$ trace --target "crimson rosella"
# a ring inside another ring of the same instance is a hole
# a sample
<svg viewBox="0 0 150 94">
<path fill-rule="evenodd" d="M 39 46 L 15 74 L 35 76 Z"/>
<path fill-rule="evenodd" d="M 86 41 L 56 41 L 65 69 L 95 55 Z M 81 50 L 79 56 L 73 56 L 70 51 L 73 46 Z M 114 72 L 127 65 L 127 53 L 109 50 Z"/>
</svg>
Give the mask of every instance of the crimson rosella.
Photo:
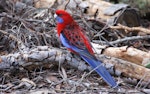
<svg viewBox="0 0 150 94">
<path fill-rule="evenodd" d="M 117 84 L 113 78 L 111 76 L 104 66 L 103 66 L 101 61 L 100 61 L 95 57 L 94 52 L 90 43 L 90 42 L 84 32 L 85 32 L 73 19 L 70 14 L 63 10 L 56 10 L 56 15 L 57 15 L 56 19 L 57 23 L 57 30 L 58 36 L 59 36 L 62 43 L 65 47 L 72 52 L 77 54 L 91 66 L 107 83 L 108 84 L 112 87 L 116 87 L 117 85 Z"/>
</svg>

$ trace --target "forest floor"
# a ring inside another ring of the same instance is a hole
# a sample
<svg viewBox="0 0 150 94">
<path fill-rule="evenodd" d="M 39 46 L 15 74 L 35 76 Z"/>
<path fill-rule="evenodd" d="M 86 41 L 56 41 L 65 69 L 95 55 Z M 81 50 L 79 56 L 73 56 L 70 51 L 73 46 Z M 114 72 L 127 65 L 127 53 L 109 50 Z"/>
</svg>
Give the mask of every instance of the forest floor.
<svg viewBox="0 0 150 94">
<path fill-rule="evenodd" d="M 39 62 L 40 64 L 33 64 L 34 62 L 38 63 L 34 57 L 29 57 L 35 60 L 25 60 L 24 58 L 28 52 L 28 54 L 32 54 L 32 51 L 36 48 L 41 51 L 52 49 L 54 48 L 57 49 L 62 50 L 62 52 L 66 51 L 66 48 L 62 47 L 56 32 L 56 24 L 54 16 L 54 12 L 59 5 L 56 2 L 52 4 L 50 8 L 36 8 L 40 6 L 37 4 L 33 5 L 33 0 L 27 0 L 28 3 L 23 0 L 1 0 L 0 3 L 0 56 L 1 54 L 0 63 L 0 94 L 146 94 L 150 93 L 150 86 L 149 81 L 143 84 L 139 83 L 142 80 L 135 78 L 130 78 L 135 76 L 133 76 L 122 73 L 118 76 L 118 75 L 111 73 L 119 85 L 119 88 L 114 89 L 108 86 L 98 74 L 94 72 L 89 72 L 89 70 L 85 68 L 85 70 L 80 66 L 81 69 L 73 67 L 64 60 L 65 63 L 61 64 L 55 64 L 56 61 L 53 63 L 42 65 L 43 62 L 45 62 L 44 60 Z M 89 20 L 90 16 L 85 14 L 78 14 L 82 11 L 74 9 L 72 14 L 76 21 L 83 27 L 90 32 L 86 32 L 89 37 L 91 41 L 97 44 L 104 44 L 108 47 L 113 47 L 111 46 L 120 47 L 125 46 L 129 47 L 133 47 L 139 50 L 144 51 L 148 53 L 150 49 L 150 37 L 146 37 L 142 39 L 136 39 L 134 41 L 132 36 L 137 36 L 141 35 L 145 36 L 150 34 L 137 32 L 135 33 L 128 33 L 117 30 L 113 30 L 108 28 L 101 31 L 106 21 L 103 22 L 103 18 L 99 23 L 96 19 Z M 150 29 L 150 19 L 139 16 L 140 20 L 139 21 L 141 25 L 137 27 L 142 27 L 148 30 Z M 131 40 L 124 41 L 113 44 L 113 41 L 126 37 L 132 37 Z M 89 27 L 88 23 L 92 23 L 98 23 L 98 25 L 94 27 Z M 73 58 L 80 58 L 74 55 L 67 51 Z M 29 66 L 25 67 L 20 64 L 24 64 L 26 62 Z M 11 66 L 7 66 L 6 62 L 12 65 Z M 15 62 L 15 60 L 19 58 L 20 61 Z M 15 58 L 10 58 L 14 55 Z M 30 64 L 33 67 L 29 68 Z M 33 54 L 37 57 L 39 55 Z M 41 47 L 41 50 L 37 47 Z M 8 62 L 12 60 L 14 62 Z M 47 46 L 48 48 L 43 48 Z M 150 70 L 146 68 L 148 71 Z M 97 32 L 100 31 L 101 33 Z"/>
</svg>

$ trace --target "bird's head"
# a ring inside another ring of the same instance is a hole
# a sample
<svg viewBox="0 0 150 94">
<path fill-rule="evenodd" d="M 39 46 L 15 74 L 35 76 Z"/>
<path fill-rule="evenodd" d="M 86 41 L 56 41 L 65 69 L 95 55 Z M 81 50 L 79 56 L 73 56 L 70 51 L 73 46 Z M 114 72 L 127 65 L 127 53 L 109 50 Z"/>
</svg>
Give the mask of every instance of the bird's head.
<svg viewBox="0 0 150 94">
<path fill-rule="evenodd" d="M 68 13 L 64 10 L 56 10 L 55 14 L 56 13 L 57 29 L 58 34 L 59 36 L 61 32 L 64 28 L 65 30 L 65 27 L 73 22 L 74 22 L 74 21 L 70 14 Z"/>
</svg>

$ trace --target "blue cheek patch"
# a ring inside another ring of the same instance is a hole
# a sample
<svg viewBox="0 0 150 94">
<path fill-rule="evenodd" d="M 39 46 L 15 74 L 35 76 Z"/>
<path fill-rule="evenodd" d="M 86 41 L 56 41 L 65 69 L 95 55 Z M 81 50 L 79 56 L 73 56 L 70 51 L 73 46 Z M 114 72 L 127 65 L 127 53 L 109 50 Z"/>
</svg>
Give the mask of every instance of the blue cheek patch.
<svg viewBox="0 0 150 94">
<path fill-rule="evenodd" d="M 57 23 L 63 23 L 64 21 L 61 17 L 57 16 L 56 19 Z"/>
</svg>

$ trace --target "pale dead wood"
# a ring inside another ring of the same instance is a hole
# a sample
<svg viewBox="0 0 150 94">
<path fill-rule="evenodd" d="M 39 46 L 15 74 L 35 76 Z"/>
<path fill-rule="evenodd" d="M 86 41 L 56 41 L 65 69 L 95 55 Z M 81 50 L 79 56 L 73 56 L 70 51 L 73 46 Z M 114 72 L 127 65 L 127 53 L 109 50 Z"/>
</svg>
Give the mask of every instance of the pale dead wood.
<svg viewBox="0 0 150 94">
<path fill-rule="evenodd" d="M 129 27 L 119 24 L 116 26 L 110 26 L 110 28 L 115 29 L 122 29 L 127 31 L 125 32 L 143 32 L 147 34 L 150 34 L 150 30 L 142 27 Z"/>
<path fill-rule="evenodd" d="M 85 3 L 87 6 L 85 7 L 88 7 L 87 12 L 88 15 L 92 15 L 92 16 L 96 15 L 97 18 L 101 18 L 105 20 L 111 19 L 109 18 L 113 16 L 107 15 L 104 14 L 104 10 L 106 10 L 109 6 L 113 5 L 111 3 L 101 0 L 87 0 L 83 2 L 79 5 L 84 8 L 85 6 L 84 7 Z"/>
<path fill-rule="evenodd" d="M 34 0 L 34 7 L 39 8 L 49 8 L 53 6 L 56 1 L 57 0 Z"/>
<path fill-rule="evenodd" d="M 125 47 L 109 47 L 104 50 L 103 54 L 114 57 L 129 61 L 134 63 L 137 64 L 141 65 L 143 60 L 145 59 L 143 58 L 150 58 L 150 53 L 139 50 L 135 48 L 131 47 L 123 46 Z"/>
<path fill-rule="evenodd" d="M 102 0 L 85 0 L 87 1 L 81 0 L 67 0 L 63 1 L 61 0 L 57 0 L 59 1 L 55 1 L 60 5 L 56 8 L 59 9 L 66 9 L 73 14 L 73 12 L 68 9 L 72 9 L 75 10 L 80 7 L 80 9 L 87 9 L 87 14 L 91 16 L 97 15 L 96 16 L 98 17 L 96 18 L 101 18 L 105 20 L 109 19 L 111 19 L 109 18 L 113 16 L 107 15 L 104 14 L 104 10 L 108 8 L 109 6 L 114 5 L 110 3 Z M 98 10 L 98 14 L 97 12 Z"/>
</svg>

